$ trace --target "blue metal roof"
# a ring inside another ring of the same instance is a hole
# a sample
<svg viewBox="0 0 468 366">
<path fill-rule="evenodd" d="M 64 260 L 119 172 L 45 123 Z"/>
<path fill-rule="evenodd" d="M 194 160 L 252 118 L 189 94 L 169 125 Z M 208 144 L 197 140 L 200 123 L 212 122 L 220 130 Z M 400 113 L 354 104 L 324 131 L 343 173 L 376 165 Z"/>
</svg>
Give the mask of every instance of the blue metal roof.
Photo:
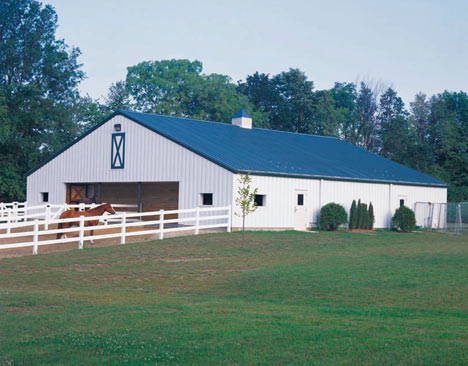
<svg viewBox="0 0 468 366">
<path fill-rule="evenodd" d="M 242 109 L 238 111 L 232 118 L 238 118 L 242 117 L 251 118 L 251 117 L 247 112 Z"/>
<path fill-rule="evenodd" d="M 228 124 L 126 111 L 118 111 L 113 115 L 120 114 L 181 145 L 219 165 L 235 173 L 243 173 L 250 172 L 251 174 L 309 178 L 317 178 L 341 180 L 434 186 L 446 187 L 446 184 L 436 179 L 336 138 L 278 131 L 257 128 L 247 129 Z"/>
</svg>

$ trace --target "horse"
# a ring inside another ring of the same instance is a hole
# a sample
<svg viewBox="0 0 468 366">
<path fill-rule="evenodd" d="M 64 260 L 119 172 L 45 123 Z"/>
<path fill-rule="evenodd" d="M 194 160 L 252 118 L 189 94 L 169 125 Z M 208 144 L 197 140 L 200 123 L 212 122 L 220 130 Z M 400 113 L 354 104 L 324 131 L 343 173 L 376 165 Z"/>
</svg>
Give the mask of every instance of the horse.
<svg viewBox="0 0 468 366">
<path fill-rule="evenodd" d="M 106 203 L 94 208 L 86 210 L 81 212 L 70 209 L 64 212 L 60 215 L 60 219 L 75 218 L 82 216 L 89 217 L 100 216 L 107 212 L 112 214 L 116 213 L 110 203 Z M 79 225 L 79 222 L 70 222 L 66 223 L 58 223 L 58 229 L 65 228 L 69 228 L 74 225 Z M 85 220 L 84 225 L 93 227 L 99 224 L 99 220 Z M 61 239 L 62 236 L 67 237 L 65 233 L 57 233 L 57 239 Z M 89 230 L 92 237 L 94 234 L 94 230 L 93 229 Z M 91 244 L 94 244 L 94 242 L 91 238 Z"/>
</svg>

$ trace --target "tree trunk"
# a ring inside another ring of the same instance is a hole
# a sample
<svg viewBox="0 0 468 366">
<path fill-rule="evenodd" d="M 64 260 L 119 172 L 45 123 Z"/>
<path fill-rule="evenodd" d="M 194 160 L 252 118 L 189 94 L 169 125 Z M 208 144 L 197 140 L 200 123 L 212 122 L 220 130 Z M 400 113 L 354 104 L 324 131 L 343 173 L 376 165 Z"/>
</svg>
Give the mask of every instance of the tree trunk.
<svg viewBox="0 0 468 366">
<path fill-rule="evenodd" d="M 242 248 L 244 248 L 244 240 L 245 224 L 245 213 L 243 216 L 242 232 Z"/>
</svg>

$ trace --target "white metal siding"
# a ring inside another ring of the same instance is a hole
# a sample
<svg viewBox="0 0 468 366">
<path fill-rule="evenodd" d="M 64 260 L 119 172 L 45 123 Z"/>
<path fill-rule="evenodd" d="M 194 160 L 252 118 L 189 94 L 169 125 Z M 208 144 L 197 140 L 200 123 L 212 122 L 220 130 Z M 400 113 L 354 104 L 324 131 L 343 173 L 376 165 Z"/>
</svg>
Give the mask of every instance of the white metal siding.
<svg viewBox="0 0 468 366">
<path fill-rule="evenodd" d="M 446 202 L 446 188 L 439 188 L 395 185 L 311 179 L 304 179 L 264 176 L 251 176 L 252 180 L 251 188 L 258 188 L 258 194 L 266 194 L 266 207 L 260 207 L 246 219 L 246 226 L 256 228 L 260 227 L 267 228 L 292 228 L 294 224 L 294 210 L 296 202 L 295 190 L 307 190 L 308 221 L 313 226 L 317 224 L 320 207 L 330 202 L 340 203 L 349 212 L 353 199 L 368 204 L 372 202 L 375 214 L 375 227 L 389 227 L 391 218 L 395 210 L 399 205 L 400 196 L 406 196 L 405 204 L 414 210 L 414 203 L 419 201 Z M 234 176 L 233 197 L 237 197 L 238 175 Z M 233 227 L 241 227 L 241 219 L 238 217 L 233 217 Z M 239 211 L 235 207 L 235 212 Z"/>
<path fill-rule="evenodd" d="M 27 186 L 27 199 L 30 204 L 38 204 L 41 200 L 40 192 L 49 192 L 49 202 L 54 203 L 64 203 L 66 196 L 66 183 L 147 182 L 164 182 L 179 181 L 179 209 L 194 208 L 200 204 L 199 193 L 213 193 L 213 206 L 222 206 L 232 204 L 232 173 L 183 147 L 153 132 L 122 116 L 116 116 L 71 147 L 28 177 Z M 111 137 L 115 123 L 120 123 L 126 135 L 125 148 L 125 169 L 111 169 Z"/>
</svg>

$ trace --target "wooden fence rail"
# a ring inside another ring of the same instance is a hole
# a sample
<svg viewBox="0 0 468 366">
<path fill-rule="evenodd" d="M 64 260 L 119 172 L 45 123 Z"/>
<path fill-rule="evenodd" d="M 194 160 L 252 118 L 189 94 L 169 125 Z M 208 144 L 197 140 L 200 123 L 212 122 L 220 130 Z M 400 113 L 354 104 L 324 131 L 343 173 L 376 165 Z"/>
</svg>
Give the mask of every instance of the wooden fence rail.
<svg viewBox="0 0 468 366">
<path fill-rule="evenodd" d="M 120 244 L 125 244 L 127 236 L 156 235 L 162 240 L 165 233 L 193 230 L 195 235 L 198 235 L 201 229 L 225 228 L 229 233 L 231 229 L 231 206 L 216 207 L 188 209 L 133 213 L 124 212 L 108 216 L 112 223 L 90 227 L 85 226 L 86 221 L 100 220 L 103 216 L 86 217 L 81 215 L 79 218 L 39 220 L 10 223 L 8 227 L 2 226 L 1 228 L 6 229 L 6 233 L 0 233 L 0 239 L 23 238 L 27 240 L 32 237 L 32 241 L 23 241 L 10 244 L 0 244 L 0 249 L 9 249 L 25 247 L 32 247 L 33 254 L 37 254 L 39 246 L 65 243 L 78 242 L 78 248 L 82 249 L 85 241 L 114 238 L 120 238 Z M 75 237 L 46 240 L 40 240 L 40 236 L 55 234 L 71 234 L 69 233 L 79 234 Z M 117 233 L 86 235 L 87 231 L 93 230 L 98 232 L 104 229 L 119 229 Z M 70 223 L 76 225 L 69 228 L 48 229 L 49 225 L 59 224 Z M 128 227 L 145 227 L 146 230 L 127 232 Z M 15 232 L 10 230 L 32 227 L 32 230 Z M 174 214 L 182 216 L 174 219 L 166 219 L 167 215 L 175 215 Z M 142 221 L 140 217 L 145 217 L 150 219 Z M 129 219 L 139 219 L 134 222 L 129 222 Z M 173 227 L 165 226 L 172 223 Z"/>
</svg>

